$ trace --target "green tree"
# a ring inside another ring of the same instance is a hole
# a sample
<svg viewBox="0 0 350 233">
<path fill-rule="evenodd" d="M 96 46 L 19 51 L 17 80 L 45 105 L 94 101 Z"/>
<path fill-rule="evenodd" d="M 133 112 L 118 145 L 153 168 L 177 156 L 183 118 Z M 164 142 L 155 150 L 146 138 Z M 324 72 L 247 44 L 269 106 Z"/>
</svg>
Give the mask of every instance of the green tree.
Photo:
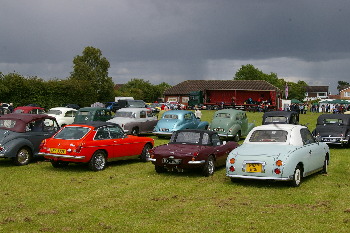
<svg viewBox="0 0 350 233">
<path fill-rule="evenodd" d="M 338 84 L 337 89 L 340 94 L 340 91 L 349 87 L 350 87 L 350 84 L 348 82 L 344 81 L 338 81 Z"/>
<path fill-rule="evenodd" d="M 110 66 L 109 62 L 106 58 L 102 56 L 102 52 L 98 49 L 90 46 L 85 48 L 81 56 L 80 55 L 76 56 L 73 60 L 73 72 L 71 72 L 70 80 L 79 81 L 84 81 L 90 84 L 88 88 L 85 85 L 87 98 L 91 99 L 92 103 L 97 101 L 102 102 L 111 101 L 114 97 L 114 84 L 111 77 L 108 77 L 108 70 Z"/>
</svg>

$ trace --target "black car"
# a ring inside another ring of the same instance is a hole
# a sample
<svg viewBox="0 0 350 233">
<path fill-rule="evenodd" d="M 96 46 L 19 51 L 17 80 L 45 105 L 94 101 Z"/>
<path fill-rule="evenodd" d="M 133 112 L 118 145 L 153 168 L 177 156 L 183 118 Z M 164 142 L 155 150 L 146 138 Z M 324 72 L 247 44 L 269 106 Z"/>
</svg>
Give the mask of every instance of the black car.
<svg viewBox="0 0 350 233">
<path fill-rule="evenodd" d="M 0 158 L 11 158 L 16 165 L 26 165 L 34 158 L 38 156 L 39 148 L 42 141 L 43 140 L 50 137 L 58 131 L 59 127 L 55 118 L 44 114 L 22 114 L 14 113 L 0 116 Z"/>
<path fill-rule="evenodd" d="M 265 112 L 263 116 L 262 124 L 264 125 L 269 124 L 299 124 L 299 113 L 298 113 L 294 111 L 272 111 L 268 112 Z"/>
<path fill-rule="evenodd" d="M 318 117 L 316 127 L 314 131 L 313 130 L 313 134 L 319 140 L 328 144 L 338 144 L 342 145 L 349 144 L 350 132 L 350 115 L 344 114 L 323 114 Z"/>
</svg>

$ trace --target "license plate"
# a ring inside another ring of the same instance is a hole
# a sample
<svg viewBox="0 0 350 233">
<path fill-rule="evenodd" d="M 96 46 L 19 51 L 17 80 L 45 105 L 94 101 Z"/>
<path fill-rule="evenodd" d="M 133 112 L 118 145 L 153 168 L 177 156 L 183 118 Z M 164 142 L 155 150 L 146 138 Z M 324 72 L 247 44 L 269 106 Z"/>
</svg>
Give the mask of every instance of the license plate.
<svg viewBox="0 0 350 233">
<path fill-rule="evenodd" d="M 258 163 L 250 163 L 246 164 L 246 172 L 256 172 L 261 173 L 262 171 L 262 164 Z"/>
<path fill-rule="evenodd" d="M 161 128 L 160 131 L 167 132 L 170 130 L 166 128 Z"/>
<path fill-rule="evenodd" d="M 222 128 L 216 128 L 215 131 L 223 132 L 225 130 Z"/>
<path fill-rule="evenodd" d="M 50 153 L 59 154 L 66 154 L 66 149 L 60 149 L 54 148 L 50 148 Z"/>
<path fill-rule="evenodd" d="M 333 142 L 337 140 L 334 138 L 323 138 L 323 141 L 329 142 Z"/>
<path fill-rule="evenodd" d="M 167 158 L 163 158 L 162 161 L 163 163 L 168 164 L 180 164 L 182 160 L 183 159 L 175 159 Z"/>
</svg>

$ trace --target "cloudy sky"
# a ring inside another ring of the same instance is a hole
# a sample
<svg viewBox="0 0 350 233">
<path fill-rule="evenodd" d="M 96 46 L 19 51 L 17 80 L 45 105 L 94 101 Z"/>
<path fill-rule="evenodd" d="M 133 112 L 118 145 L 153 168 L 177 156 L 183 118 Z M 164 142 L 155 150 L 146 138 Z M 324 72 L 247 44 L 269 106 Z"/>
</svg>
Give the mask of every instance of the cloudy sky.
<svg viewBox="0 0 350 233">
<path fill-rule="evenodd" d="M 142 78 L 154 84 L 165 82 L 174 85 L 184 80 L 195 79 L 232 79 L 237 71 L 242 65 L 251 64 L 265 73 L 277 73 L 278 77 L 293 82 L 303 80 L 310 85 L 329 85 L 331 93 L 335 94 L 338 80 L 350 82 L 350 0 L 156 0 L 0 0 L 0 72 L 6 74 L 15 71 L 24 76 L 36 76 L 46 79 L 56 78 L 63 79 L 69 76 L 72 71 L 73 57 L 81 54 L 85 47 L 90 46 L 100 49 L 111 65 L 109 73 L 115 83 L 125 83 L 133 78 Z"/>
</svg>

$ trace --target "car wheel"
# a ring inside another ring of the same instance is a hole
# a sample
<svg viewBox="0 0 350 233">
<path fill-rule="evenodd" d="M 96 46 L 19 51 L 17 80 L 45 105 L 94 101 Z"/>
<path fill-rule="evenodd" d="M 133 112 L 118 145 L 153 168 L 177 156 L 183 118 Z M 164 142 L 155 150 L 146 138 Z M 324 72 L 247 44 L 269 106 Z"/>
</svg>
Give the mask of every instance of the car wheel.
<svg viewBox="0 0 350 233">
<path fill-rule="evenodd" d="M 326 156 L 324 162 L 324 163 L 322 171 L 323 174 L 327 174 L 328 172 L 328 162 L 329 162 Z"/>
<path fill-rule="evenodd" d="M 69 162 L 63 161 L 57 161 L 51 160 L 51 163 L 54 168 L 60 168 L 68 166 Z"/>
<path fill-rule="evenodd" d="M 105 169 L 106 165 L 106 156 L 105 152 L 99 150 L 94 153 L 89 163 L 89 166 L 90 170 L 95 171 L 100 171 L 104 169 Z"/>
<path fill-rule="evenodd" d="M 150 155 L 149 150 L 151 149 L 151 145 L 150 144 L 146 144 L 143 149 L 141 154 L 140 158 L 142 162 L 147 162 L 150 157 Z"/>
<path fill-rule="evenodd" d="M 20 166 L 26 165 L 30 162 L 32 157 L 31 152 L 29 148 L 23 147 L 17 153 L 15 158 L 14 159 L 14 164 Z"/>
<path fill-rule="evenodd" d="M 294 187 L 299 187 L 301 183 L 302 177 L 302 171 L 299 165 L 297 165 L 294 172 L 292 182 L 291 180 L 291 185 Z"/>
<path fill-rule="evenodd" d="M 204 166 L 203 170 L 203 174 L 205 177 L 212 176 L 214 173 L 215 169 L 215 165 L 213 156 L 209 156 Z"/>
<path fill-rule="evenodd" d="M 155 165 L 155 171 L 158 173 L 163 173 L 167 171 L 166 168 L 165 168 L 161 166 Z"/>
<path fill-rule="evenodd" d="M 234 137 L 234 141 L 237 142 L 239 142 L 241 135 L 239 130 Z"/>
<path fill-rule="evenodd" d="M 139 132 L 139 129 L 136 127 L 132 129 L 131 134 L 135 136 L 138 136 Z"/>
</svg>

